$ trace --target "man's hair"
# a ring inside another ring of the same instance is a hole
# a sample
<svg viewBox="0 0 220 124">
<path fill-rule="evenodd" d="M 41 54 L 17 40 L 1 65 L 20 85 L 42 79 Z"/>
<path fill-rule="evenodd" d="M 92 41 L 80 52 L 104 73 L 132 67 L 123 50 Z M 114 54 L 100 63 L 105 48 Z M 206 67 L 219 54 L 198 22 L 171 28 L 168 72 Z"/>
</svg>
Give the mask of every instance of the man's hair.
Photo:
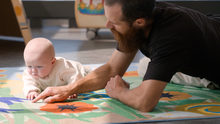
<svg viewBox="0 0 220 124">
<path fill-rule="evenodd" d="M 141 18 L 150 18 L 152 14 L 155 4 L 155 0 L 105 0 L 105 5 L 109 6 L 113 6 L 114 4 L 118 4 L 122 6 L 122 12 L 123 16 L 122 20 L 128 21 L 130 23 L 134 22 L 136 19 Z"/>
</svg>

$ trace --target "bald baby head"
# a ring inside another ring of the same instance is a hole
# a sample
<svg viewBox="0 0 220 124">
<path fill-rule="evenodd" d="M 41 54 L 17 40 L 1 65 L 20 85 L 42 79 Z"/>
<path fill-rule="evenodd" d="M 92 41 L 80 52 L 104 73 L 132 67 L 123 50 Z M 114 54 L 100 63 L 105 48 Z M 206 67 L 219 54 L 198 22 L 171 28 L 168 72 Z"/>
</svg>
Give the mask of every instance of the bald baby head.
<svg viewBox="0 0 220 124">
<path fill-rule="evenodd" d="M 24 59 L 26 59 L 30 57 L 34 59 L 41 59 L 46 57 L 47 58 L 51 58 L 51 59 L 55 57 L 55 53 L 53 45 L 48 39 L 44 38 L 40 38 L 42 37 L 38 38 L 35 38 L 29 41 L 25 48 L 24 53 Z"/>
<path fill-rule="evenodd" d="M 49 75 L 53 68 L 55 64 L 56 59 L 55 58 L 55 53 L 53 45 L 48 39 L 42 38 L 35 38 L 28 42 L 28 43 L 25 48 L 24 52 L 24 56 L 25 64 L 26 64 L 28 73 L 34 77 L 35 78 L 43 78 Z"/>
</svg>

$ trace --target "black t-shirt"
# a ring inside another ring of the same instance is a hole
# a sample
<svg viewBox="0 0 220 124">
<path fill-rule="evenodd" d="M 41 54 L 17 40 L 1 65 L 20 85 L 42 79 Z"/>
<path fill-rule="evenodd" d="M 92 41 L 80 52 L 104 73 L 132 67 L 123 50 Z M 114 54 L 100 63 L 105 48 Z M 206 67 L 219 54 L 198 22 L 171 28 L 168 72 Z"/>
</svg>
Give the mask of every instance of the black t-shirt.
<svg viewBox="0 0 220 124">
<path fill-rule="evenodd" d="M 147 39 L 141 46 L 140 51 L 145 55 L 151 59 L 146 73 L 143 80 L 153 79 L 169 82 L 172 77 L 176 72 L 181 72 L 193 76 L 207 79 L 216 83 L 220 84 L 220 22 L 213 18 L 205 15 L 197 11 L 172 4 L 163 2 L 157 2 L 156 5 L 153 16 L 153 22 L 152 29 Z"/>
</svg>

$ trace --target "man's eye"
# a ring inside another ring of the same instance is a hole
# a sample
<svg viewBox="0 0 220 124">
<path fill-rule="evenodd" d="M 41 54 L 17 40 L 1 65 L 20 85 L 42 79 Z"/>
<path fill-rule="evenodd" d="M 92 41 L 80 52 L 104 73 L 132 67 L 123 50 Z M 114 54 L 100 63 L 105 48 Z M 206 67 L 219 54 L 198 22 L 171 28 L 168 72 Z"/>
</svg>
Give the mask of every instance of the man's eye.
<svg viewBox="0 0 220 124">
<path fill-rule="evenodd" d="M 28 68 L 32 68 L 32 66 L 27 66 Z"/>
</svg>

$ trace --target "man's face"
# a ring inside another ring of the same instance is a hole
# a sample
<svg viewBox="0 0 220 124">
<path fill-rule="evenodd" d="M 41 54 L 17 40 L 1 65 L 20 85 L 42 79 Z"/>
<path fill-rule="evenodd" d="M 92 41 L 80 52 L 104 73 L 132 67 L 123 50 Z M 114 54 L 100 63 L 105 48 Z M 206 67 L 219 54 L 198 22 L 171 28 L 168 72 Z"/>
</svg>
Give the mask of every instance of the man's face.
<svg viewBox="0 0 220 124">
<path fill-rule="evenodd" d="M 121 51 L 127 52 L 131 52 L 137 50 L 140 46 L 142 42 L 146 40 L 145 31 L 143 28 L 138 28 L 131 26 L 133 27 L 131 27 L 123 34 L 122 34 L 116 30 L 115 29 L 111 29 L 112 33 L 113 33 L 114 37 L 118 42 L 119 48 Z"/>
<path fill-rule="evenodd" d="M 110 29 L 113 33 L 115 38 L 118 42 L 119 46 L 119 48 L 121 51 L 130 52 L 137 50 L 141 42 L 146 39 L 145 34 L 145 27 L 140 28 L 137 28 L 127 22 L 122 20 L 122 13 L 121 6 L 118 4 L 116 4 L 112 6 L 104 6 L 105 10 L 105 15 L 107 19 L 106 27 Z"/>
<path fill-rule="evenodd" d="M 107 6 L 105 5 L 104 7 L 105 11 L 105 15 L 107 19 L 106 26 L 107 28 L 116 30 L 117 31 L 121 33 L 122 34 L 124 34 L 129 28 L 129 26 L 127 22 L 123 21 L 122 20 L 122 15 L 121 6 L 117 4 L 116 4 L 112 6 Z"/>
</svg>

